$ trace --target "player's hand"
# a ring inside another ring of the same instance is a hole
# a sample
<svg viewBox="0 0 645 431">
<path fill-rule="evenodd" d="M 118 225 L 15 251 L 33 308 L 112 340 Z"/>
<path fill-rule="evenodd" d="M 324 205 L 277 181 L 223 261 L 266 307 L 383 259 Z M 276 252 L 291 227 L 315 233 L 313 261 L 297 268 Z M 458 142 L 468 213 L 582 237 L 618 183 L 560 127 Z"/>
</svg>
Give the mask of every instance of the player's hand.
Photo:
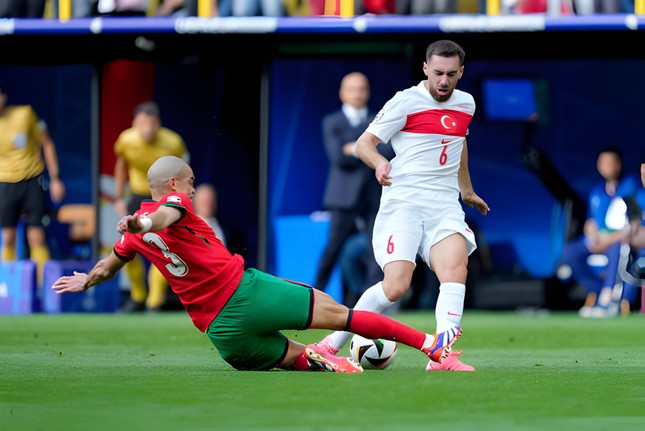
<svg viewBox="0 0 645 431">
<path fill-rule="evenodd" d="M 462 201 L 467 205 L 478 210 L 482 215 L 486 215 L 490 211 L 489 207 L 483 199 L 479 197 L 476 193 L 473 192 L 468 194 L 462 195 Z"/>
<path fill-rule="evenodd" d="M 116 228 L 119 233 L 122 234 L 126 232 L 137 233 L 141 232 L 141 226 L 139 222 L 139 218 L 138 215 L 126 215 L 118 222 Z"/>
<path fill-rule="evenodd" d="M 65 195 L 65 187 L 63 182 L 59 178 L 51 179 L 49 186 L 50 196 L 54 203 L 58 203 L 62 201 Z"/>
<path fill-rule="evenodd" d="M 59 294 L 71 292 L 82 292 L 86 290 L 85 286 L 88 276 L 87 274 L 74 271 L 73 276 L 62 276 L 53 284 L 51 288 Z"/>
<path fill-rule="evenodd" d="M 389 186 L 392 184 L 390 180 L 392 178 L 389 174 L 391 170 L 391 165 L 388 160 L 383 160 L 376 166 L 375 171 L 375 176 L 379 184 L 383 186 Z"/>
</svg>

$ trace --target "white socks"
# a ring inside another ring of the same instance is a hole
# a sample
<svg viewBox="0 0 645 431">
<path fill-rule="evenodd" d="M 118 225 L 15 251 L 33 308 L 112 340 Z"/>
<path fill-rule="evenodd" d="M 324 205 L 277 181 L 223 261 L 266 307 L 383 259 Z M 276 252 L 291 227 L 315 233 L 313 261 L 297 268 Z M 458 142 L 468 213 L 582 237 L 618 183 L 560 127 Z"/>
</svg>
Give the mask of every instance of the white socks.
<svg viewBox="0 0 645 431">
<path fill-rule="evenodd" d="M 387 307 L 394 304 L 394 302 L 389 301 L 385 295 L 382 287 L 382 283 L 378 282 L 363 293 L 353 308 L 357 310 L 369 311 L 379 313 L 379 314 Z M 349 340 L 353 334 L 349 332 L 339 331 L 335 331 L 335 332 L 326 337 L 326 339 L 332 347 L 341 350 Z"/>
<path fill-rule="evenodd" d="M 435 308 L 436 328 L 436 333 L 444 332 L 452 327 L 460 324 L 461 318 L 463 313 L 465 293 L 465 285 L 460 283 L 447 282 L 441 284 L 436 306 Z"/>
</svg>

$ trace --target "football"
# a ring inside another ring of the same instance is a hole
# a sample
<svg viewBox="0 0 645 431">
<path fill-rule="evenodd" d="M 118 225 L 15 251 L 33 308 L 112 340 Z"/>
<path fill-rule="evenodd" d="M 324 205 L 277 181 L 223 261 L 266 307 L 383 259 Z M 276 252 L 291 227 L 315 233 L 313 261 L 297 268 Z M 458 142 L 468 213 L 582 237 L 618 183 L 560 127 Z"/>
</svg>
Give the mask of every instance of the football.
<svg viewBox="0 0 645 431">
<path fill-rule="evenodd" d="M 365 369 L 384 369 L 390 365 L 396 356 L 397 350 L 397 343 L 393 341 L 382 339 L 368 339 L 355 334 L 350 341 L 350 353 L 352 358 L 358 362 Z"/>
</svg>

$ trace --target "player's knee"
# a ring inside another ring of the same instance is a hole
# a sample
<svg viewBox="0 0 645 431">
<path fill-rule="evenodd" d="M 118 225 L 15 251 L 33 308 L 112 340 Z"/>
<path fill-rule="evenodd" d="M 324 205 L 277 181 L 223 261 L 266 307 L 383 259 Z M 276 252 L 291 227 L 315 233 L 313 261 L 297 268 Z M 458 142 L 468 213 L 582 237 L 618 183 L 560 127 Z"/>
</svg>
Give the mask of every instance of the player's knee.
<svg viewBox="0 0 645 431">
<path fill-rule="evenodd" d="M 453 273 L 455 279 L 464 282 L 466 281 L 468 273 L 467 265 L 464 263 L 459 265 L 458 265 L 454 268 Z"/>
<path fill-rule="evenodd" d="M 405 295 L 409 289 L 411 283 L 411 279 L 406 277 L 395 277 L 383 281 L 382 285 L 384 293 L 388 300 L 392 302 L 396 301 Z"/>
<path fill-rule="evenodd" d="M 446 265 L 442 268 L 435 268 L 435 272 L 440 282 L 452 282 L 465 283 L 467 278 L 468 272 L 467 265 L 464 263 L 456 263 L 452 265 Z"/>
</svg>

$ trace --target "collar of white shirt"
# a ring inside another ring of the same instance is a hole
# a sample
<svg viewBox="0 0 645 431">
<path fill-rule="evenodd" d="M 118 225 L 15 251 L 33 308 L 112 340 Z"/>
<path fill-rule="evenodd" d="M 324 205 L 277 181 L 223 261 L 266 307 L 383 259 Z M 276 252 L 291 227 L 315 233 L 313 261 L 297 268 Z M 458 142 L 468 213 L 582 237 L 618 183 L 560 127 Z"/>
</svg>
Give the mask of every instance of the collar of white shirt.
<svg viewBox="0 0 645 431">
<path fill-rule="evenodd" d="M 352 127 L 357 127 L 363 121 L 366 119 L 368 110 L 367 111 L 367 107 L 357 109 L 352 106 L 348 104 L 342 104 L 342 110 L 344 114 L 347 118 L 349 122 Z"/>
</svg>

